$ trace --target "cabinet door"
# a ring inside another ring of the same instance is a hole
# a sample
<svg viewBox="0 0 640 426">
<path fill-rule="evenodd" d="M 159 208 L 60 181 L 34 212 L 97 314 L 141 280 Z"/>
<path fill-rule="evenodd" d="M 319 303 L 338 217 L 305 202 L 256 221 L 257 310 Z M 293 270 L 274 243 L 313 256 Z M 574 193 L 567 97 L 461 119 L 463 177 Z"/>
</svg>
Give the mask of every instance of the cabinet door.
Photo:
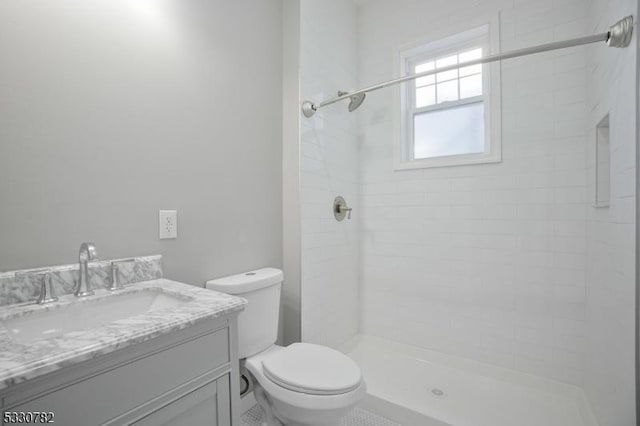
<svg viewBox="0 0 640 426">
<path fill-rule="evenodd" d="M 231 426 L 229 388 L 229 376 L 225 375 L 219 379 L 211 382 L 162 407 L 132 424 L 137 426 Z"/>
</svg>

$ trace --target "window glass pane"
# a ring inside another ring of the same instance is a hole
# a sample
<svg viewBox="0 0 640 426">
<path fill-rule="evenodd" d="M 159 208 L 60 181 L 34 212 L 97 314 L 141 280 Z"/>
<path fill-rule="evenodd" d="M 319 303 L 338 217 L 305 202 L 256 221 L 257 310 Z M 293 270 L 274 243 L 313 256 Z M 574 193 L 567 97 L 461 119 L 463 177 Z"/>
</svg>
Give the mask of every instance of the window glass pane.
<svg viewBox="0 0 640 426">
<path fill-rule="evenodd" d="M 431 76 L 427 76 L 416 79 L 416 87 L 420 87 L 433 84 L 435 83 L 435 75 L 429 75 Z"/>
<path fill-rule="evenodd" d="M 485 149 L 484 140 L 484 102 L 477 102 L 470 104 L 446 109 L 427 112 L 414 115 L 414 155 L 415 159 L 477 153 L 483 153 Z"/>
<path fill-rule="evenodd" d="M 457 55 L 452 55 L 447 57 L 441 58 L 436 60 L 436 68 L 440 68 L 457 64 L 458 58 L 457 60 Z"/>
<path fill-rule="evenodd" d="M 459 62 L 461 63 L 477 59 L 480 59 L 482 56 L 482 48 L 477 48 L 472 50 L 464 52 L 459 54 Z"/>
<path fill-rule="evenodd" d="M 430 85 L 425 87 L 421 87 L 416 90 L 416 107 L 418 108 L 435 104 L 436 99 L 435 90 L 435 85 Z"/>
<path fill-rule="evenodd" d="M 422 63 L 415 66 L 415 73 L 418 73 L 426 71 L 433 70 L 434 68 L 434 63 L 433 61 L 429 61 L 429 62 Z"/>
<path fill-rule="evenodd" d="M 458 78 L 458 70 L 456 69 L 454 70 L 453 70 L 442 72 L 436 74 L 438 82 L 442 82 Z"/>
<path fill-rule="evenodd" d="M 416 87 L 419 87 L 435 83 L 435 75 L 430 75 L 432 76 L 428 76 L 416 79 Z M 416 74 L 427 71 L 433 70 L 435 65 L 433 61 L 421 64 L 415 66 L 415 72 Z"/>
<path fill-rule="evenodd" d="M 441 103 L 447 101 L 453 101 L 458 100 L 458 80 L 454 80 L 446 82 L 437 84 L 437 103 Z"/>
<path fill-rule="evenodd" d="M 482 95 L 483 89 L 482 74 L 476 74 L 471 76 L 462 78 L 459 80 L 460 84 L 460 99 L 469 98 L 469 97 L 478 96 Z"/>
<path fill-rule="evenodd" d="M 436 60 L 436 68 L 441 68 L 457 64 L 457 55 L 454 55 Z M 437 81 L 441 82 L 457 78 L 458 76 L 458 70 L 457 69 L 453 70 L 447 71 L 437 74 Z"/>
<path fill-rule="evenodd" d="M 435 83 L 436 75 L 430 75 L 416 79 L 416 87 L 424 86 Z M 416 65 L 415 69 L 415 73 L 418 74 L 422 72 L 434 70 L 436 64 L 432 61 L 422 64 Z"/>
<path fill-rule="evenodd" d="M 483 65 L 480 64 L 476 65 L 465 67 L 460 68 L 460 75 L 461 77 L 470 75 L 474 74 L 478 74 L 482 72 L 482 66 Z"/>
</svg>

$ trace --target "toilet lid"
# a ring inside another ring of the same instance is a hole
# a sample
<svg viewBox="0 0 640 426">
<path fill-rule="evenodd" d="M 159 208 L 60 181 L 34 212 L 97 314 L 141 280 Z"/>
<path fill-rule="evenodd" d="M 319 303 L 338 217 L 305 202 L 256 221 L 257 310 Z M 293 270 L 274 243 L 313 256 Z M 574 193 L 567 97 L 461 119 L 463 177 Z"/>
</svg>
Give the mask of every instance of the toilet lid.
<svg viewBox="0 0 640 426">
<path fill-rule="evenodd" d="M 262 363 L 265 376 L 278 385 L 297 392 L 320 395 L 335 395 L 345 393 L 355 389 L 361 384 L 361 373 L 357 364 L 347 356 L 333 349 L 323 346 L 305 343 L 295 343 L 263 360 Z"/>
</svg>

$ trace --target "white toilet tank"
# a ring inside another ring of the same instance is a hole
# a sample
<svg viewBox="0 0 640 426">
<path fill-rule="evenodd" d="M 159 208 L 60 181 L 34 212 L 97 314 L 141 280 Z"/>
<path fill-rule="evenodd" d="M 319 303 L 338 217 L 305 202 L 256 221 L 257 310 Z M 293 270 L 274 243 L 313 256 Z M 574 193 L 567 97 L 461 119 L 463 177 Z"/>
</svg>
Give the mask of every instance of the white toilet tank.
<svg viewBox="0 0 640 426">
<path fill-rule="evenodd" d="M 206 288 L 221 292 L 238 296 L 247 299 L 248 303 L 238 317 L 239 350 L 239 358 L 243 359 L 263 351 L 275 344 L 277 337 L 278 329 L 280 297 L 283 274 L 281 270 L 273 268 L 265 268 L 240 274 L 207 281 Z"/>
</svg>

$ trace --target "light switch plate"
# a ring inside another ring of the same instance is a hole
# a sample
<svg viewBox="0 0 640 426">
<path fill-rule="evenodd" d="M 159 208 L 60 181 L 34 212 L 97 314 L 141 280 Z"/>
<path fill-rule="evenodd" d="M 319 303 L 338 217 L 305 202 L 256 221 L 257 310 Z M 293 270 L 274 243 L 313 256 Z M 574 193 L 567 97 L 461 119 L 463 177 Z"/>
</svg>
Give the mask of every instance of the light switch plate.
<svg viewBox="0 0 640 426">
<path fill-rule="evenodd" d="M 159 239 L 173 239 L 177 238 L 177 210 L 159 210 Z"/>
</svg>

